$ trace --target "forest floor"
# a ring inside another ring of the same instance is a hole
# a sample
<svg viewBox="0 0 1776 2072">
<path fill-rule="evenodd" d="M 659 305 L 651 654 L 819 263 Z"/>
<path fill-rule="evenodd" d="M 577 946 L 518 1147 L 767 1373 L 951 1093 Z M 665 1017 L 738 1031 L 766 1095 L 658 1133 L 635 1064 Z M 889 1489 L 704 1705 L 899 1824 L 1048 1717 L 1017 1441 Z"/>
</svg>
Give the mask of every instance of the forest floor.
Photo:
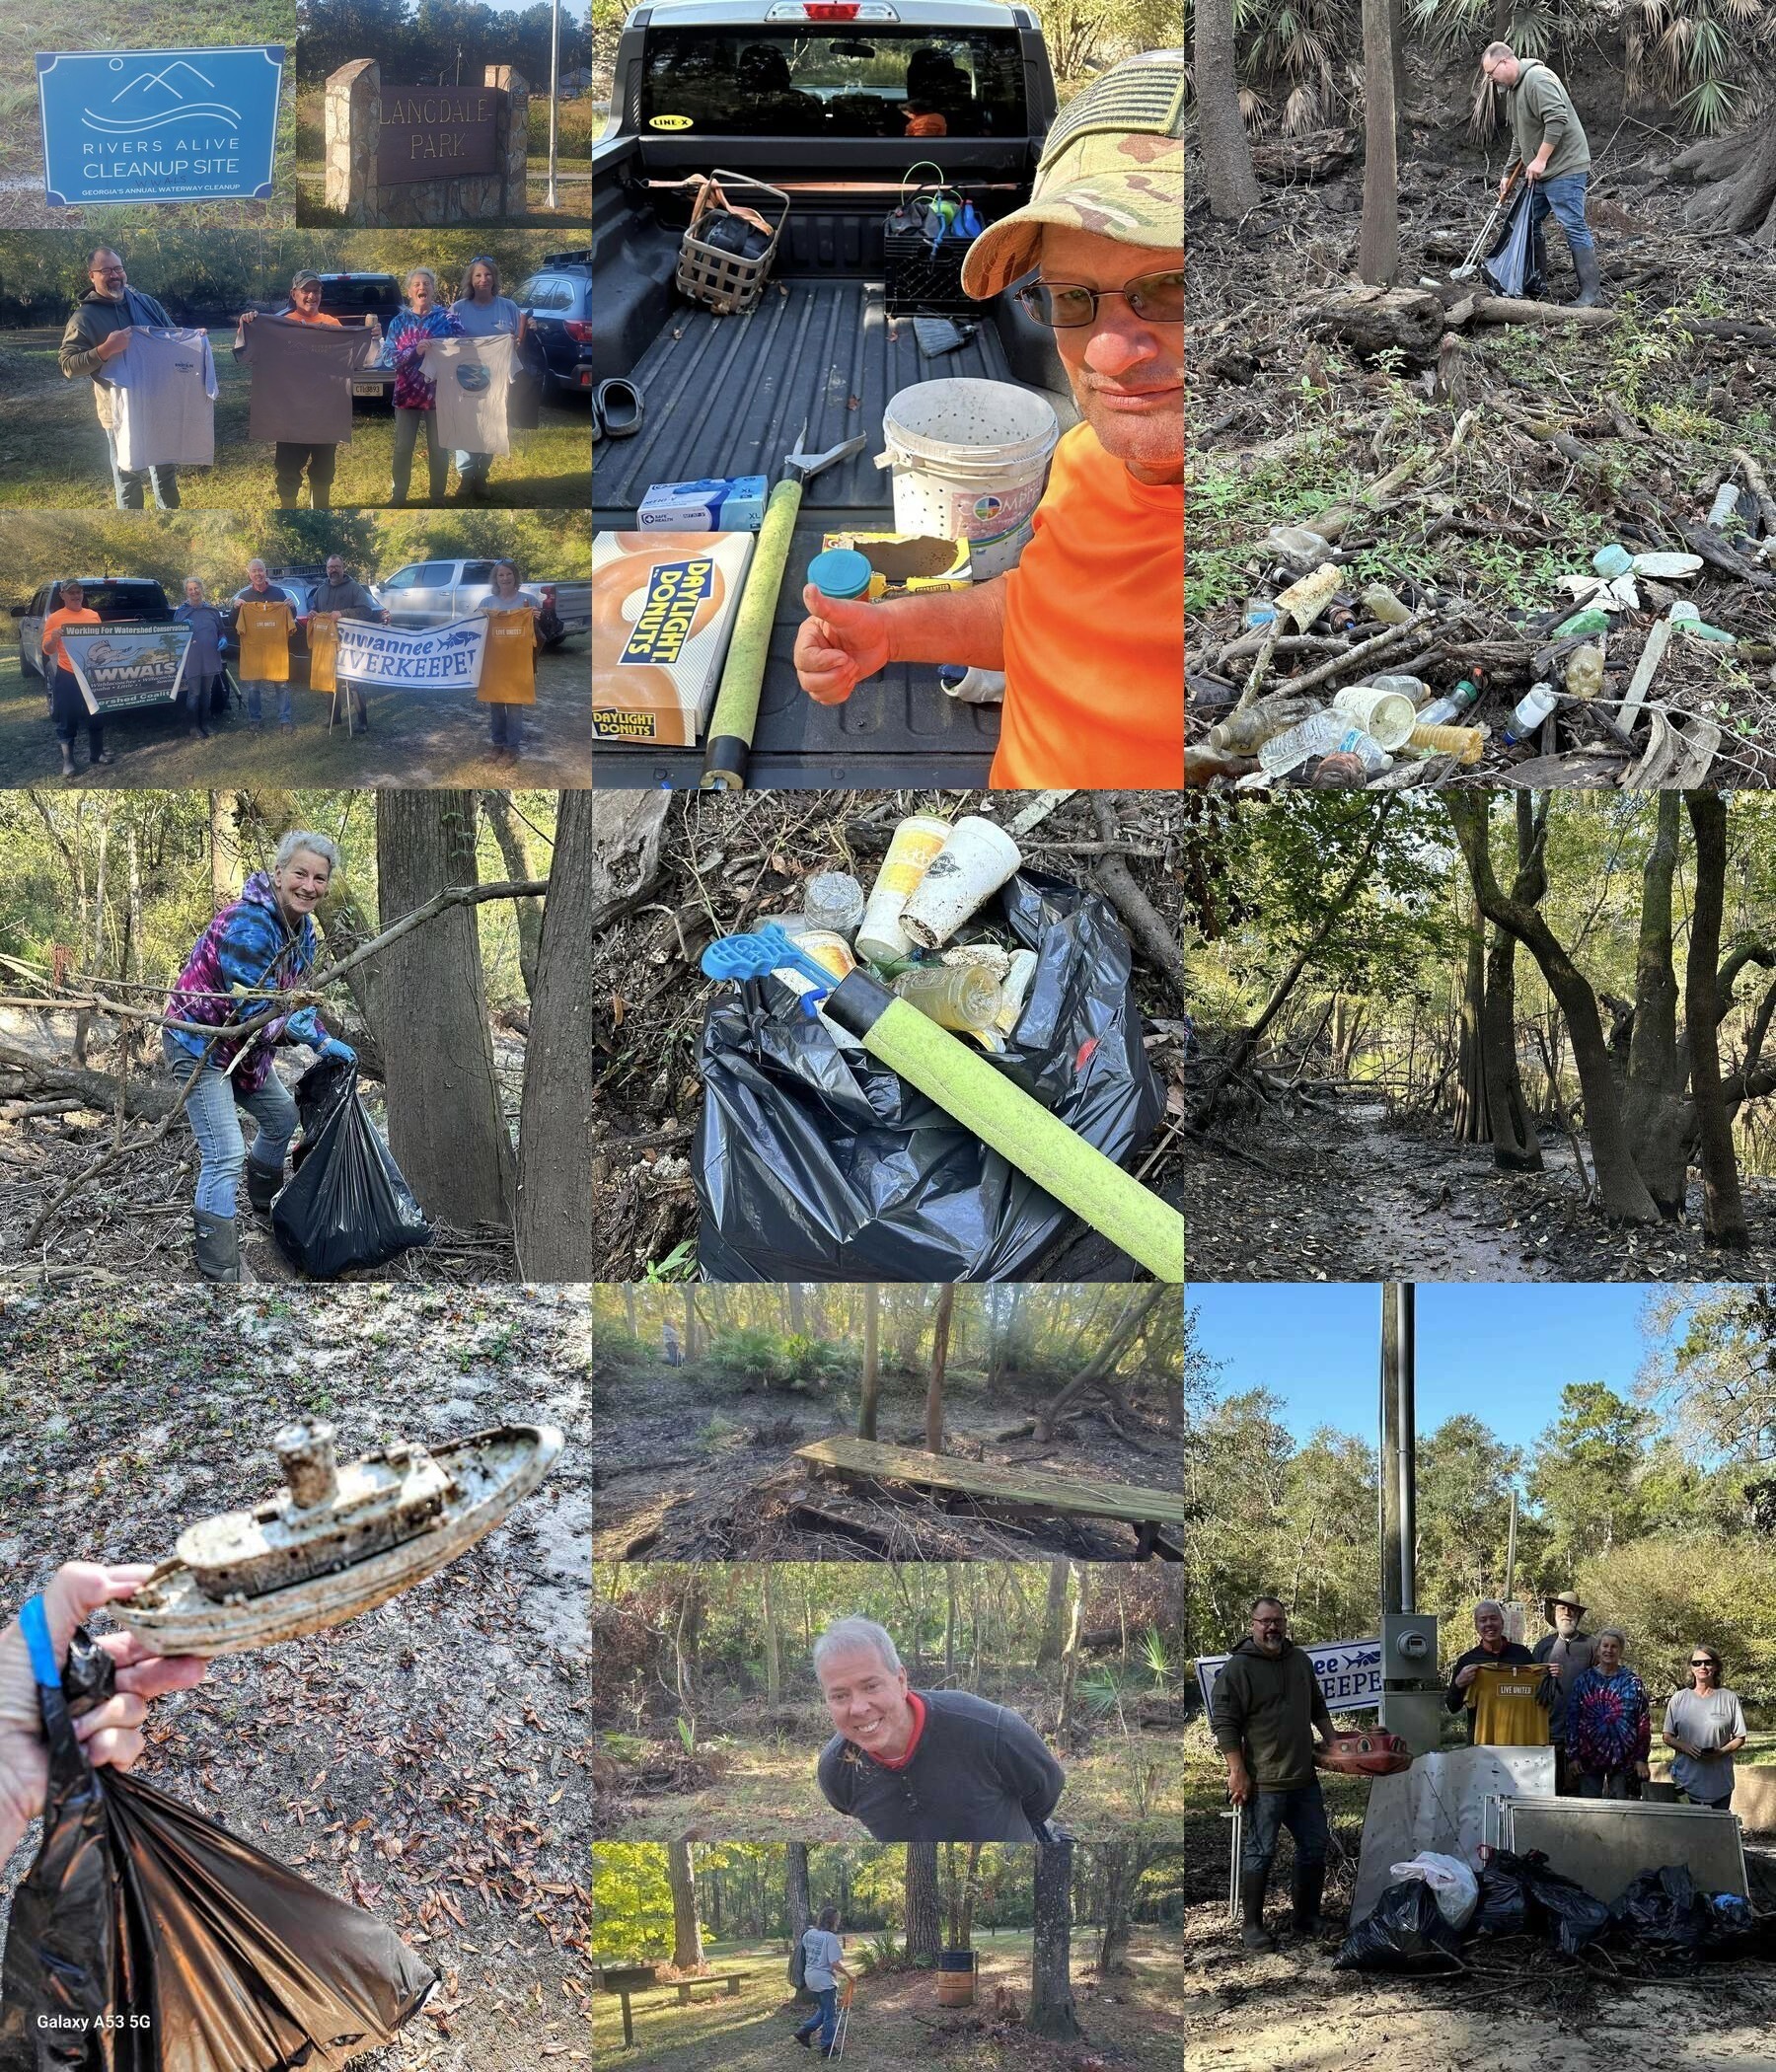
<svg viewBox="0 0 1776 2072">
<path fill-rule="evenodd" d="M 937 2006 L 935 1976 L 921 1970 L 869 1970 L 857 1985 L 845 2058 L 861 2072 L 926 2072 L 935 2064 L 950 2072 L 1073 2072 L 1084 2062 L 1169 2072 L 1182 2061 L 1184 1987 L 1177 1943 L 1171 1934 L 1137 1926 L 1130 1937 L 1131 1975 L 1100 1979 L 1093 1962 L 1096 1936 L 1081 1922 L 1073 1930 L 1071 1974 L 1081 2037 L 1066 2044 L 1044 2041 L 995 2011 L 997 1990 L 1014 1995 L 1020 2013 L 1029 2006 L 1029 1934 L 976 1934 L 976 2005 L 952 2010 Z M 711 1972 L 742 1974 L 738 1997 L 712 1987 L 696 1993 L 686 2008 L 666 1988 L 643 1989 L 631 1999 L 636 2046 L 625 2052 L 616 1995 L 594 1994 L 592 2028 L 599 2063 L 645 2065 L 649 2072 L 756 2072 L 804 2061 L 789 2056 L 791 2035 L 810 2011 L 792 2003 L 785 1982 L 786 1953 L 779 1944 L 704 1945 Z M 852 1963 L 861 1937 L 850 1939 Z"/>
<path fill-rule="evenodd" d="M 370 1907 L 445 1973 L 445 1987 L 399 2044 L 361 2060 L 353 2072 L 537 2072 L 542 2061 L 587 2062 L 585 1955 L 591 1934 L 584 1741 L 590 1474 L 583 1447 L 591 1338 L 582 1291 L 477 1293 L 376 1289 L 309 1292 L 297 1302 L 260 1291 L 186 1290 L 177 1305 L 153 1295 L 11 1295 L 0 1305 L 0 1602 L 16 1603 L 64 1559 L 158 1559 L 188 1522 L 262 1496 L 277 1477 L 268 1436 L 297 1415 L 333 1421 L 342 1459 L 399 1437 L 434 1442 L 504 1422 L 556 1422 L 570 1435 L 564 1457 L 507 1523 L 408 1593 L 332 1633 L 215 1661 L 203 1685 L 156 1705 L 140 1774 L 339 1896 Z M 5 1895 L 36 1848 L 29 1837 L 0 1881 Z"/>
<path fill-rule="evenodd" d="M 1361 202 L 1361 140 L 1349 132 L 1264 147 L 1271 171 L 1256 212 L 1237 225 L 1215 222 L 1194 177 L 1191 211 L 1190 522 L 1187 605 L 1192 750 L 1244 685 L 1259 642 L 1241 640 L 1245 603 L 1281 588 L 1265 539 L 1273 525 L 1308 526 L 1338 505 L 1356 511 L 1334 545 L 1344 590 L 1384 582 L 1425 621 L 1407 640 L 1342 680 L 1396 668 L 1446 692 L 1465 676 L 1483 685 L 1467 722 L 1491 729 L 1482 760 L 1462 771 L 1443 757 L 1376 780 L 1613 784 L 1629 780 L 1767 784 L 1776 774 L 1776 516 L 1747 497 L 1720 543 L 1738 564 L 1666 586 L 1640 577 L 1639 607 L 1613 617 L 1604 693 L 1594 703 L 1564 703 L 1534 742 L 1504 743 L 1512 707 L 1551 665 L 1531 666 L 1575 606 L 1559 579 L 1590 575 L 1592 551 L 1617 540 L 1631 551 L 1688 551 L 1737 449 L 1776 469 L 1776 366 L 1766 323 L 1776 299 L 1776 256 L 1740 238 L 1690 234 L 1680 221 L 1687 190 L 1663 176 L 1673 148 L 1635 123 L 1598 151 L 1590 203 L 1613 324 L 1443 324 L 1464 286 L 1450 280 L 1493 201 L 1503 152 L 1408 125 L 1400 173 L 1401 288 L 1431 287 L 1421 343 L 1363 352 L 1315 330 L 1315 299 L 1354 280 Z M 1628 740 L 1613 731 L 1607 701 L 1622 699 L 1657 611 L 1683 596 L 1740 646 L 1673 639 Z M 1263 689 L 1276 692 L 1346 644 L 1319 626 L 1319 642 L 1280 651 Z M 1550 298 L 1564 302 L 1576 291 L 1564 235 L 1549 225 Z M 1764 319 L 1756 338 L 1698 333 L 1686 324 Z M 1239 761 L 1217 774 L 1230 779 L 1258 768 Z M 1364 621 L 1351 640 L 1383 630 Z"/>
<path fill-rule="evenodd" d="M 1694 1179 L 1685 1221 L 1643 1226 L 1612 1224 L 1585 1202 L 1566 1138 L 1557 1132 L 1544 1140 L 1542 1174 L 1499 1173 L 1487 1146 L 1456 1144 L 1442 1120 L 1402 1114 L 1381 1094 L 1317 1095 L 1314 1112 L 1266 1118 L 1260 1131 L 1244 1115 L 1223 1115 L 1207 1138 L 1194 1139 L 1184 1186 L 1189 1270 L 1192 1281 L 1435 1280 L 1602 1282 L 1760 1280 L 1776 1275 L 1776 1183 L 1747 1176 L 1741 1181 L 1752 1249 L 1725 1253 L 1703 1242 L 1699 1180 Z"/>
<path fill-rule="evenodd" d="M 514 766 L 491 758 L 487 707 L 465 694 L 446 699 L 380 690 L 369 697 L 370 732 L 348 735 L 342 721 L 329 728 L 333 701 L 298 682 L 293 689 L 294 730 L 284 732 L 270 713 L 261 732 L 251 731 L 242 704 L 235 703 L 206 740 L 189 738 L 184 712 L 162 706 L 119 713 L 106 726 L 106 745 L 115 759 L 111 766 L 90 767 L 84 733 L 75 744 L 76 780 L 82 788 L 247 785 L 421 786 L 511 785 Z M 561 649 L 537 656 L 537 703 L 523 713 L 522 780 L 525 786 L 582 786 L 590 783 L 589 657 L 585 643 L 576 637 Z M 0 785 L 60 787 L 60 760 L 39 677 L 25 674 L 15 650 L 0 657 Z"/>
<path fill-rule="evenodd" d="M 602 1367 L 593 1387 L 592 1464 L 599 1500 L 593 1551 L 598 1560 L 859 1560 L 1027 1559 L 1053 1556 L 1095 1562 L 1135 1558 L 1135 1528 L 1109 1520 L 1010 1517 L 972 1511 L 962 1499 L 953 1510 L 905 1488 L 861 1488 L 814 1473 L 792 1455 L 815 1439 L 856 1434 L 856 1389 L 849 1383 L 826 1394 L 747 1389 L 728 1379 L 702 1376 L 695 1362 L 681 1369 Z M 1090 1479 L 1176 1490 L 1182 1465 L 1177 1439 L 1167 1442 L 1156 1418 L 1140 1439 L 1119 1436 L 1094 1412 L 1066 1422 L 1052 1443 L 1009 1435 L 1059 1391 L 1059 1380 L 1019 1374 L 993 1386 L 979 1370 L 951 1369 L 944 1379 L 945 1452 L 956 1459 L 993 1461 L 1072 1480 Z M 882 1373 L 877 1430 L 885 1443 L 922 1446 L 925 1376 L 889 1368 Z"/>
<path fill-rule="evenodd" d="M 687 1756 L 673 1722 L 630 1721 L 629 1731 L 601 1733 L 594 1827 L 601 1838 L 636 1842 L 696 1839 L 772 1842 L 787 1836 L 816 1843 L 862 1839 L 860 1824 L 827 1805 L 816 1780 L 817 1757 L 834 1731 L 823 1703 L 786 1701 L 769 1715 L 755 1698 L 744 1711 L 715 1702 L 701 1721 L 697 1752 Z M 1081 1839 L 1108 1839 L 1141 1824 L 1152 1831 L 1171 1829 L 1185 1807 L 1179 1760 L 1183 1728 L 1139 1728 L 1132 1719 L 1126 1733 L 1112 1720 L 1097 1722 L 1073 1750 L 1051 1746 L 1068 1779 L 1055 1817 Z M 980 1693 L 1035 1722 L 1052 1707 L 1053 1691 L 994 1684 Z M 599 1693 L 601 1717 L 609 1719 L 616 1701 L 609 1691 Z"/>
<path fill-rule="evenodd" d="M 79 1279 L 84 1273 L 141 1286 L 147 1278 L 197 1280 L 191 1245 L 191 1208 L 198 1162 L 194 1142 L 183 1116 L 158 1143 L 140 1145 L 58 1209 L 35 1244 L 27 1248 L 24 1238 L 54 1194 L 112 1145 L 114 1112 L 77 1105 L 64 1113 L 0 1120 L 0 1273 Z M 516 1280 L 511 1232 L 491 1225 L 469 1231 L 435 1223 L 432 1244 L 404 1251 L 381 1268 L 347 1271 L 338 1280 L 421 1283 Z M 70 1017 L 0 1009 L 0 1043 L 50 1065 L 72 1066 L 72 1054 L 63 1041 Z M 307 1278 L 280 1252 L 268 1219 L 251 1212 L 242 1187 L 238 1224 L 243 1261 L 258 1280 L 274 1285 L 304 1284 Z M 490 1032 L 503 1111 L 516 1140 L 526 1050 L 524 1037 L 494 1022 Z M 115 1071 L 111 1022 L 95 1015 L 88 1053 L 93 1070 Z M 386 1139 L 386 1111 L 381 1084 L 363 1077 L 358 1085 L 367 1113 Z M 309 1059 L 307 1050 L 285 1050 L 277 1068 L 292 1088 Z M 145 1140 L 155 1124 L 139 1120 L 126 1126 L 137 1141 Z M 156 1084 L 173 1091 L 171 1076 L 159 1072 Z"/>
<path fill-rule="evenodd" d="M 668 793 L 664 821 L 650 820 L 614 877 L 593 958 L 599 1012 L 594 1078 L 595 1277 L 601 1281 L 694 1277 L 700 1217 L 691 1161 L 704 1093 L 698 1066 L 703 1025 L 718 988 L 701 974 L 697 959 L 714 935 L 737 932 L 800 905 L 806 876 L 847 869 L 871 886 L 897 823 L 914 812 L 972 813 L 1005 822 L 1029 801 L 1020 795 L 764 791 L 739 794 Z M 1160 972 L 1137 945 L 1132 983 L 1147 1028 L 1147 1054 L 1167 1094 L 1167 1117 L 1130 1167 L 1174 1205 L 1182 1191 L 1185 1161 L 1176 1128 L 1183 1048 L 1181 965 Z M 1183 844 L 1184 802 L 1143 792 L 1107 800 L 1121 822 L 1114 845 L 1172 943 L 1178 941 L 1183 898 L 1175 867 Z M 1105 851 L 1090 797 L 1070 796 L 1018 842 L 1029 866 L 1077 884 L 1089 884 Z M 1124 1253 L 1074 1220 L 1026 1278 L 1057 1282 L 1133 1281 L 1143 1273 Z"/>
</svg>

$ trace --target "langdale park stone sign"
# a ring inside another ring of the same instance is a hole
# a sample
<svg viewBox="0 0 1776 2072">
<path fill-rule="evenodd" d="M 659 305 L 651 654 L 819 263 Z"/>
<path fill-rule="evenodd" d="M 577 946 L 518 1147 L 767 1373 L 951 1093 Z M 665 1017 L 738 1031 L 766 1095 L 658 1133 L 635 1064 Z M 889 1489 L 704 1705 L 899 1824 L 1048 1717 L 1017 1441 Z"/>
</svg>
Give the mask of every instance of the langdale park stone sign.
<svg viewBox="0 0 1776 2072">
<path fill-rule="evenodd" d="M 506 95 L 498 88 L 460 89 L 385 84 L 381 91 L 381 119 L 377 168 L 380 185 L 388 186 L 446 177 L 490 174 L 498 171 L 499 126 Z"/>
<path fill-rule="evenodd" d="M 485 66 L 481 81 L 443 87 L 383 82 L 377 61 L 360 58 L 337 68 L 325 83 L 325 203 L 331 215 L 354 226 L 387 228 L 501 221 L 525 212 L 530 86 L 522 74 L 510 66 Z"/>
</svg>

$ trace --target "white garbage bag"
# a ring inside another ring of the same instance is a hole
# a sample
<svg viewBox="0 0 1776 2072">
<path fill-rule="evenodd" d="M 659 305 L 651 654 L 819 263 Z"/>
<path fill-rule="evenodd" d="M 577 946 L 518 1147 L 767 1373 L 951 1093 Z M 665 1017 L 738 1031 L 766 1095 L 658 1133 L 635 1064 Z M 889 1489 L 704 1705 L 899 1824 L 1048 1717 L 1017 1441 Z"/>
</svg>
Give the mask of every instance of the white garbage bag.
<svg viewBox="0 0 1776 2072">
<path fill-rule="evenodd" d="M 1397 1880 L 1418 1879 L 1431 1887 L 1443 1916 L 1456 1931 L 1463 1929 L 1476 1911 L 1479 1898 L 1478 1881 L 1474 1872 L 1457 1857 L 1426 1851 L 1409 1861 L 1390 1865 L 1391 1876 Z"/>
</svg>

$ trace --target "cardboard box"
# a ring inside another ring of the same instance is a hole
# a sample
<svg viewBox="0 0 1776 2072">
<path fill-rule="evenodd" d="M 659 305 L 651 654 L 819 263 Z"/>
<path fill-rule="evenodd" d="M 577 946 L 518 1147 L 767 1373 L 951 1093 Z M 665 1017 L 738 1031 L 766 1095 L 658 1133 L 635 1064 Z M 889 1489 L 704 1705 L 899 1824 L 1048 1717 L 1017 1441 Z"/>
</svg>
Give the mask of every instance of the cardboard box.
<svg viewBox="0 0 1776 2072">
<path fill-rule="evenodd" d="M 711 707 L 757 536 L 751 533 L 604 533 L 594 538 L 592 561 L 592 711 L 594 740 L 696 746 Z"/>
<path fill-rule="evenodd" d="M 762 475 L 742 478 L 708 479 L 679 483 L 653 484 L 646 491 L 636 516 L 640 531 L 758 531 L 762 524 L 769 491 L 769 480 Z"/>
<path fill-rule="evenodd" d="M 861 552 L 873 569 L 868 595 L 870 601 L 926 591 L 961 590 L 973 584 L 969 540 L 950 541 L 935 537 L 875 532 L 840 531 L 823 536 L 823 549 L 842 548 Z"/>
</svg>

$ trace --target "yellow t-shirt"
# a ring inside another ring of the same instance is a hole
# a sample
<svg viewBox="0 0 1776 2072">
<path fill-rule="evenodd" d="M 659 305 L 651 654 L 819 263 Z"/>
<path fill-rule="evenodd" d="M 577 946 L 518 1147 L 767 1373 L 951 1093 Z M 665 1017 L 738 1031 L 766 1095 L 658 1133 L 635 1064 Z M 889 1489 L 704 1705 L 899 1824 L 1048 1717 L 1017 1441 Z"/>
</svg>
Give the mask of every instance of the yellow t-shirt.
<svg viewBox="0 0 1776 2072">
<path fill-rule="evenodd" d="M 240 675 L 244 682 L 283 683 L 289 681 L 289 636 L 296 623 L 293 610 L 286 599 L 259 599 L 250 593 L 239 601 L 237 626 L 241 648 Z"/>
<path fill-rule="evenodd" d="M 488 629 L 477 699 L 484 703 L 535 704 L 535 608 L 528 603 L 505 609 L 485 608 Z"/>
<path fill-rule="evenodd" d="M 1549 1712 L 1539 1700 L 1548 1672 L 1545 1665 L 1507 1665 L 1480 1666 L 1468 1691 L 1468 1703 L 1475 1713 L 1474 1741 L 1475 1745 L 1541 1746 L 1549 1743 Z"/>
<path fill-rule="evenodd" d="M 311 613 L 308 628 L 310 659 L 310 687 L 313 691 L 330 695 L 337 693 L 336 662 L 338 644 L 337 615 L 330 613 Z"/>
</svg>

